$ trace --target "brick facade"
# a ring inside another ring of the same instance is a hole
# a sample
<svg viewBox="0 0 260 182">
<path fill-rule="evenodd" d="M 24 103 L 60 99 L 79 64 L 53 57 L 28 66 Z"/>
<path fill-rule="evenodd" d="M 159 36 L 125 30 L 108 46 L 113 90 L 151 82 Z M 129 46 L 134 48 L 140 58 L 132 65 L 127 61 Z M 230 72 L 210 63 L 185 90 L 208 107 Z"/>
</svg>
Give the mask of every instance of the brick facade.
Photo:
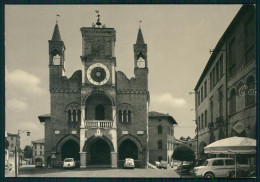
<svg viewBox="0 0 260 182">
<path fill-rule="evenodd" d="M 134 45 L 135 61 L 134 78 L 129 79 L 120 71 L 116 72 L 116 59 L 114 54 L 116 37 L 114 28 L 86 27 L 81 27 L 82 41 L 82 56 L 81 54 L 82 69 L 75 72 L 70 79 L 66 77 L 64 64 L 65 60 L 65 45 L 62 40 L 59 31 L 58 24 L 56 24 L 52 38 L 49 42 L 50 93 L 51 103 L 51 110 L 50 115 L 45 115 L 39 116 L 40 121 L 45 123 L 45 158 L 46 164 L 58 165 L 66 157 L 73 157 L 78 159 L 82 168 L 91 165 L 105 164 L 117 168 L 122 156 L 134 158 L 138 167 L 146 167 L 149 158 L 148 135 L 148 104 L 149 100 L 148 79 L 147 54 L 147 46 L 144 42 L 141 29 L 139 29 L 137 41 Z M 138 65 L 139 58 L 143 59 L 145 63 L 144 68 Z M 128 150 L 129 147 L 134 149 Z"/>
</svg>

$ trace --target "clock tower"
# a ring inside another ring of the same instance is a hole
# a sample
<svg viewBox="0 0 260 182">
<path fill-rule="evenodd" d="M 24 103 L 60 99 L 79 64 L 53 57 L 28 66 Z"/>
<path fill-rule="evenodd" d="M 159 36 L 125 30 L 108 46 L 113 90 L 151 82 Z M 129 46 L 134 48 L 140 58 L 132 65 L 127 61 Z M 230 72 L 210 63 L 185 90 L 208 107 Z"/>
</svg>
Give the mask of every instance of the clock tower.
<svg viewBox="0 0 260 182">
<path fill-rule="evenodd" d="M 84 167 L 89 164 L 111 164 L 111 167 L 117 167 L 117 140 L 116 127 L 117 129 L 116 120 L 116 96 L 115 75 L 116 59 L 114 54 L 114 50 L 116 38 L 116 33 L 114 28 L 106 28 L 104 24 L 102 26 L 99 18 L 100 16 L 98 13 L 98 19 L 95 25 L 93 22 L 92 27 L 81 27 L 82 41 L 82 54 L 81 58 L 82 66 L 82 77 L 81 100 L 81 111 L 82 115 L 81 119 L 80 140 L 80 147 L 81 167 Z M 101 147 L 103 151 L 102 153 L 97 149 Z M 105 149 L 109 152 L 104 153 Z M 93 157 L 94 154 L 98 157 Z"/>
</svg>

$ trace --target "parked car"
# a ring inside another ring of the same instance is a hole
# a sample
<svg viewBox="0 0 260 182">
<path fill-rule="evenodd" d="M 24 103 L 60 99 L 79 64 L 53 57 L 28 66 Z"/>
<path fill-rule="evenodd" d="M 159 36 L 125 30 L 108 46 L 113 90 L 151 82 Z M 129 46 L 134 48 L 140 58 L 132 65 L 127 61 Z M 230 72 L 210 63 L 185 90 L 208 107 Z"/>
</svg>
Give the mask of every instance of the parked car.
<svg viewBox="0 0 260 182">
<path fill-rule="evenodd" d="M 163 161 L 163 159 L 160 163 L 158 168 L 161 169 L 162 168 L 163 169 L 167 169 L 168 164 L 167 161 Z"/>
<path fill-rule="evenodd" d="M 160 165 L 160 162 L 159 161 L 155 161 L 154 164 L 158 169 Z"/>
<path fill-rule="evenodd" d="M 130 158 L 125 158 L 124 167 L 125 168 L 130 168 L 134 169 L 135 165 L 134 163 L 134 159 Z"/>
<path fill-rule="evenodd" d="M 194 175 L 197 177 L 211 178 L 218 177 L 227 177 L 227 172 L 235 169 L 235 162 L 233 158 L 210 158 L 212 159 L 207 159 L 201 166 L 197 167 L 194 168 Z M 237 168 L 249 168 L 249 165 L 243 165 L 237 164 Z"/>
<path fill-rule="evenodd" d="M 182 172 L 189 174 L 192 174 L 193 173 L 193 169 L 196 165 L 196 161 L 184 161 L 183 164 L 182 168 Z"/>
<path fill-rule="evenodd" d="M 42 168 L 43 167 L 43 163 L 41 161 L 37 161 L 35 165 L 36 168 Z"/>
<path fill-rule="evenodd" d="M 75 168 L 76 166 L 74 159 L 75 158 L 65 158 L 63 165 L 63 168 Z"/>
</svg>

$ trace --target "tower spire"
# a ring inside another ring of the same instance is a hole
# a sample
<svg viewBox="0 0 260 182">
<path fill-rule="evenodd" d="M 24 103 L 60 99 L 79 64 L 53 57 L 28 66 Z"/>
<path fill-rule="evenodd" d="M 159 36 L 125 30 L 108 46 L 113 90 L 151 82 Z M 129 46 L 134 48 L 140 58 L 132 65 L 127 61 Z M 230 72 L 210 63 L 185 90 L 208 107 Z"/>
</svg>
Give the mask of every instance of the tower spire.
<svg viewBox="0 0 260 182">
<path fill-rule="evenodd" d="M 140 23 L 139 25 L 139 29 L 137 39 L 136 44 L 145 44 L 144 40 L 140 26 Z"/>
<path fill-rule="evenodd" d="M 59 29 L 57 21 L 56 22 L 56 23 L 53 34 L 52 39 L 52 41 L 62 41 L 61 38 Z"/>
</svg>

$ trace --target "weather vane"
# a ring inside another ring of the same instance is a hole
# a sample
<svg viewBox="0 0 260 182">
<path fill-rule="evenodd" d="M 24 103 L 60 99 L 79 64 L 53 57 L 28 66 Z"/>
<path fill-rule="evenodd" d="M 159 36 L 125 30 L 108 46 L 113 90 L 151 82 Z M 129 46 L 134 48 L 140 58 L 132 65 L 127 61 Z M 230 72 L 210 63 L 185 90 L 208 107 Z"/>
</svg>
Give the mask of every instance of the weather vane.
<svg viewBox="0 0 260 182">
<path fill-rule="evenodd" d="M 142 21 L 140 19 L 139 24 L 139 28 L 140 30 L 140 26 Z"/>
<path fill-rule="evenodd" d="M 96 24 L 99 28 L 101 25 L 100 19 L 99 16 L 100 18 L 99 10 L 94 11 L 98 14 L 97 16 L 98 18 Z"/>
<path fill-rule="evenodd" d="M 56 24 L 58 24 L 58 17 L 60 17 L 60 15 L 58 14 L 56 14 Z"/>
</svg>

